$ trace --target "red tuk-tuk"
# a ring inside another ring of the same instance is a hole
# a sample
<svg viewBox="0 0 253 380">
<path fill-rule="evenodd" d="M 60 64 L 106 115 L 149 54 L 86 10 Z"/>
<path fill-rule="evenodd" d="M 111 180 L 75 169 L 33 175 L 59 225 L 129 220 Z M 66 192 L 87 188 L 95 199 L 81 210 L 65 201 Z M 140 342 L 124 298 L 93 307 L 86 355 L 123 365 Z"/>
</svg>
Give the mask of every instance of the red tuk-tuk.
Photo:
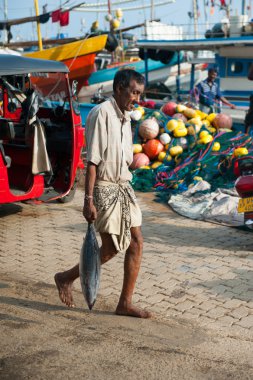
<svg viewBox="0 0 253 380">
<path fill-rule="evenodd" d="M 33 199 L 43 200 L 58 199 L 63 202 L 73 199 L 78 180 L 78 173 L 84 166 L 81 156 L 84 141 L 84 137 L 79 108 L 74 92 L 74 86 L 70 88 L 68 76 L 68 68 L 61 62 L 42 60 L 9 55 L 0 55 L 0 204 Z"/>
</svg>

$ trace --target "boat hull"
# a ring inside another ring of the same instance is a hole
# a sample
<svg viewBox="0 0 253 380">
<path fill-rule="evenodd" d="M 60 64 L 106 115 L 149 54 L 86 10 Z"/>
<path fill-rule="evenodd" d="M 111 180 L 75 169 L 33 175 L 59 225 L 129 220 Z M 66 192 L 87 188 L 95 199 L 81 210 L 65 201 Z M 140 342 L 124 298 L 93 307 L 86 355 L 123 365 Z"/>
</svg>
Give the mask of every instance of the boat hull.
<svg viewBox="0 0 253 380">
<path fill-rule="evenodd" d="M 142 60 L 139 61 L 127 62 L 124 64 L 120 63 L 120 64 L 111 68 L 104 69 L 93 72 L 89 78 L 88 82 L 88 86 L 83 86 L 79 92 L 78 97 L 81 102 L 89 102 L 91 97 L 96 93 L 102 84 L 103 88 L 103 94 L 108 95 L 112 94 L 113 88 L 113 80 L 116 73 L 119 69 L 126 68 L 131 68 L 137 71 L 142 74 L 145 74 L 145 62 Z M 156 61 L 149 59 L 148 62 L 149 73 L 148 78 L 149 83 L 160 81 L 164 81 L 168 76 L 168 70 L 177 63 L 178 59 L 178 54 L 175 54 L 172 58 L 169 64 L 164 64 L 159 61 Z"/>
<path fill-rule="evenodd" d="M 88 81 L 89 85 L 83 86 L 79 92 L 78 97 L 80 102 L 90 102 L 91 97 L 96 93 L 101 86 L 103 86 L 102 92 L 106 97 L 113 93 L 113 78 L 119 67 L 115 67 L 117 68 L 100 70 L 96 72 L 92 73 Z M 156 61 L 149 60 L 149 67 L 148 80 L 149 84 L 160 82 L 164 83 L 168 87 L 170 91 L 176 91 L 178 69 L 175 61 L 171 61 L 171 65 L 165 65 Z M 191 78 L 191 65 L 185 62 L 181 64 L 181 81 L 185 86 L 189 85 Z M 196 73 L 195 78 L 196 82 L 205 78 L 207 74 L 206 66 L 202 64 L 196 66 L 195 74 Z M 143 74 L 145 73 L 145 66 L 144 61 L 140 61 L 127 64 L 126 67 L 131 67 Z M 122 64 L 119 68 L 123 68 Z"/>
<path fill-rule="evenodd" d="M 54 47 L 40 51 L 32 52 L 24 54 L 27 57 L 44 59 L 51 60 L 61 61 L 67 65 L 70 71 L 70 80 L 77 80 L 79 83 L 79 89 L 86 84 L 89 77 L 94 70 L 95 57 L 98 52 L 105 48 L 105 46 L 107 39 L 107 35 L 101 35 L 97 36 Z"/>
</svg>

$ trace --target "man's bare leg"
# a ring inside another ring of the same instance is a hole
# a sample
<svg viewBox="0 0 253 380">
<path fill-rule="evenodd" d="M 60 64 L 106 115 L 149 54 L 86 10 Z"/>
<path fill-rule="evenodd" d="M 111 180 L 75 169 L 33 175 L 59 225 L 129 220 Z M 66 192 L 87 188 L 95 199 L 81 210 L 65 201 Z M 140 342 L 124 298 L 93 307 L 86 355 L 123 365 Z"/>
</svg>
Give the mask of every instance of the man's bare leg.
<svg viewBox="0 0 253 380">
<path fill-rule="evenodd" d="M 142 257 L 143 243 L 142 233 L 140 227 L 131 227 L 131 242 L 129 247 L 126 252 L 124 266 L 124 277 L 122 290 L 120 298 L 118 305 L 116 309 L 116 314 L 136 317 L 143 318 L 151 318 L 151 313 L 147 311 L 138 308 L 132 305 L 132 298 L 136 282 L 140 267 Z"/>
<path fill-rule="evenodd" d="M 72 291 L 72 287 L 73 283 L 79 276 L 79 263 L 69 270 L 62 272 L 56 273 L 55 277 L 54 277 L 57 288 L 59 293 L 59 297 L 61 301 L 69 307 L 74 307 L 75 305 L 73 300 Z M 112 239 L 110 235 L 105 233 L 101 233 L 102 246 L 101 247 L 101 264 L 103 264 L 109 260 L 116 255 L 116 251 Z"/>
</svg>

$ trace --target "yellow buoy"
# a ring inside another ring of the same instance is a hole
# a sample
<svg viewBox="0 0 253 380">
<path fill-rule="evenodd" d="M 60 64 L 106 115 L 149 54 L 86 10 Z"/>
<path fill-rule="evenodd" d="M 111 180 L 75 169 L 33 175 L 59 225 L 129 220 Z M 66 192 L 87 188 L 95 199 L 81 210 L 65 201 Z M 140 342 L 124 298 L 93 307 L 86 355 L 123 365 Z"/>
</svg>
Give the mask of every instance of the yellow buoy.
<svg viewBox="0 0 253 380">
<path fill-rule="evenodd" d="M 213 146 L 212 147 L 212 151 L 219 151 L 220 149 L 220 143 L 218 142 L 214 142 Z"/>
<path fill-rule="evenodd" d="M 151 166 L 152 169 L 155 169 L 161 165 L 162 165 L 162 162 L 158 161 L 155 161 Z"/>
<path fill-rule="evenodd" d="M 134 154 L 139 153 L 140 153 L 144 150 L 143 149 L 141 144 L 133 144 L 133 152 Z"/>
<path fill-rule="evenodd" d="M 163 151 L 159 153 L 158 156 L 158 161 L 162 162 L 165 158 L 167 153 Z"/>
<path fill-rule="evenodd" d="M 172 132 L 178 125 L 178 121 L 176 119 L 172 119 L 167 123 L 167 127 L 168 131 Z"/>
<path fill-rule="evenodd" d="M 120 21 L 117 19 L 113 19 L 112 24 L 113 29 L 118 29 L 120 25 Z"/>
<path fill-rule="evenodd" d="M 181 127 L 179 126 L 173 130 L 173 136 L 176 137 L 182 137 L 186 136 L 188 132 L 186 127 L 184 126 Z"/>
<path fill-rule="evenodd" d="M 213 139 L 213 136 L 212 136 L 209 134 L 200 139 L 201 143 L 206 144 L 210 143 Z"/>
<path fill-rule="evenodd" d="M 209 135 L 209 132 L 205 130 L 204 130 L 200 132 L 199 137 L 201 139 L 204 137 Z"/>
<path fill-rule="evenodd" d="M 177 145 L 178 146 L 171 147 L 169 151 L 170 155 L 173 157 L 182 153 L 183 152 L 183 148 L 181 146 Z"/>
<path fill-rule="evenodd" d="M 210 113 L 206 118 L 211 124 L 216 116 L 216 113 Z"/>
<path fill-rule="evenodd" d="M 243 147 L 239 147 L 241 148 L 236 148 L 234 151 L 235 158 L 236 157 L 238 157 L 243 156 L 248 154 L 248 152 L 247 148 Z"/>
</svg>

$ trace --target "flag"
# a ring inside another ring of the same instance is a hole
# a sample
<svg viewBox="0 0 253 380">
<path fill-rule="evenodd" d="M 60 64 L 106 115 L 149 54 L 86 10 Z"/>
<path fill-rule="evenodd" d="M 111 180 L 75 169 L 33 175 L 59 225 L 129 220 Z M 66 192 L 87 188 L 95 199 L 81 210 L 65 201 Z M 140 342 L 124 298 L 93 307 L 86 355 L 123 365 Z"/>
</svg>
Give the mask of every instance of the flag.
<svg viewBox="0 0 253 380">
<path fill-rule="evenodd" d="M 60 26 L 67 26 L 69 23 L 69 11 L 63 11 L 65 12 L 60 12 L 60 17 L 59 15 L 60 22 Z"/>
<path fill-rule="evenodd" d="M 52 12 L 52 22 L 56 22 L 60 21 L 60 9 L 57 10 Z"/>
<path fill-rule="evenodd" d="M 39 17 L 39 21 L 42 25 L 43 24 L 48 22 L 50 17 L 50 13 L 44 13 L 40 15 Z"/>
</svg>

